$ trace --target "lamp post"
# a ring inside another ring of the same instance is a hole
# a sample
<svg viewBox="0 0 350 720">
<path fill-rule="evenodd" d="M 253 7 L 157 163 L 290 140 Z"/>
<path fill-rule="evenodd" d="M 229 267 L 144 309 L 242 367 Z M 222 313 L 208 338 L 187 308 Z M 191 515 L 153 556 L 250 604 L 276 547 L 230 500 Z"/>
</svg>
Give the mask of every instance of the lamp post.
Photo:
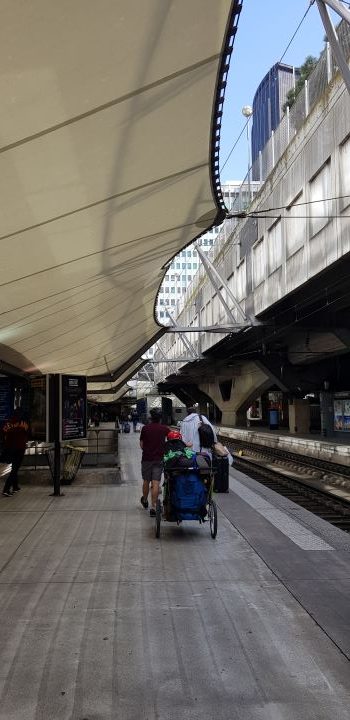
<svg viewBox="0 0 350 720">
<path fill-rule="evenodd" d="M 250 126 L 250 119 L 253 113 L 252 107 L 249 105 L 245 105 L 242 109 L 243 116 L 247 118 L 247 122 L 246 126 L 247 132 L 247 138 L 248 160 L 248 186 L 249 202 L 251 202 L 251 180 L 250 176 L 251 172 L 251 157 L 250 138 L 250 134 L 249 130 Z"/>
</svg>

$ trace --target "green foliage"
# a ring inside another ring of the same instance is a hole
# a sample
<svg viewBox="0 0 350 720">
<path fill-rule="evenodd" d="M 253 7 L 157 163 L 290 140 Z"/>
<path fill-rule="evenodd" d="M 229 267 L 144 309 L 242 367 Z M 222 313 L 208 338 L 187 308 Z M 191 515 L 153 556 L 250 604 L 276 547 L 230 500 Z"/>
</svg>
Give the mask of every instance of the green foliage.
<svg viewBox="0 0 350 720">
<path fill-rule="evenodd" d="M 319 60 L 315 57 L 310 55 L 306 57 L 306 58 L 302 66 L 300 67 L 299 72 L 300 74 L 294 88 L 293 88 L 287 93 L 285 105 L 284 103 L 283 108 L 283 112 L 286 112 L 288 106 L 290 109 L 295 102 L 298 95 L 304 86 L 305 81 L 306 81 L 312 72 L 316 65 Z"/>
</svg>

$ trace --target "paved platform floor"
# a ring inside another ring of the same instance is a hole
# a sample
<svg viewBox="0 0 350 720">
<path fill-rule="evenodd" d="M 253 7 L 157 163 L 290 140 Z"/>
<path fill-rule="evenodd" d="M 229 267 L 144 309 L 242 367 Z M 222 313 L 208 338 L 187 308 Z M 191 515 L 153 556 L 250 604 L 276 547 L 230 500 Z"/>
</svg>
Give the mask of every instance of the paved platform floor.
<svg viewBox="0 0 350 720">
<path fill-rule="evenodd" d="M 217 496 L 220 508 L 218 538 L 212 541 L 208 527 L 188 522 L 179 527 L 164 522 L 160 540 L 155 540 L 153 522 L 140 504 L 138 435 L 120 437 L 122 473 L 121 481 L 111 476 L 111 484 L 89 481 L 65 488 L 65 498 L 51 498 L 46 487 L 26 487 L 12 499 L 0 499 L 0 720 L 213 720 L 348 720 L 350 703 L 350 671 L 346 643 L 350 620 L 343 602 L 350 585 L 350 538 L 288 502 L 233 470 L 230 494 Z"/>
</svg>

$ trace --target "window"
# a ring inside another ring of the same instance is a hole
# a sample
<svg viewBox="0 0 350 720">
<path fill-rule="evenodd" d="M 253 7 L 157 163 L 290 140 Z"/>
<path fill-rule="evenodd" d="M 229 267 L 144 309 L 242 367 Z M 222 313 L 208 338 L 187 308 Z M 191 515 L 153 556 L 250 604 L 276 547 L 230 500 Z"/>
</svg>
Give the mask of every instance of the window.
<svg viewBox="0 0 350 720">
<path fill-rule="evenodd" d="M 171 299 L 171 306 L 175 306 L 176 302 L 175 299 Z"/>
<path fill-rule="evenodd" d="M 350 204 L 350 137 L 340 146 L 340 177 L 341 195 L 348 196 L 340 200 L 341 205 L 340 206 L 342 210 Z"/>
<path fill-rule="evenodd" d="M 186 263 L 182 263 L 182 269 L 186 269 Z"/>
<path fill-rule="evenodd" d="M 176 292 L 177 290 L 177 294 L 180 294 L 181 292 L 181 288 L 179 287 L 178 286 Z"/>
<path fill-rule="evenodd" d="M 193 269 L 195 269 L 196 270 L 198 266 L 196 262 L 194 262 L 193 265 Z"/>
<path fill-rule="evenodd" d="M 268 274 L 272 274 L 277 268 L 281 266 L 282 262 L 282 245 L 281 222 L 280 218 L 270 229 L 268 232 Z"/>
<path fill-rule="evenodd" d="M 189 262 L 187 263 L 187 267 L 189 270 L 192 269 L 192 264 L 193 263 Z"/>
<path fill-rule="evenodd" d="M 191 250 L 188 250 L 187 253 L 187 257 L 191 257 Z"/>
<path fill-rule="evenodd" d="M 180 269 L 180 264 L 178 261 L 176 264 L 176 269 Z"/>
<path fill-rule="evenodd" d="M 162 319 L 164 316 L 164 312 L 162 311 L 160 311 L 159 315 Z"/>
<path fill-rule="evenodd" d="M 304 245 L 306 238 L 306 219 L 300 216 L 305 214 L 305 205 L 300 205 L 303 201 L 303 193 L 301 193 L 287 209 L 286 222 L 286 246 L 287 256 L 288 258 Z"/>
<path fill-rule="evenodd" d="M 175 276 L 173 273 L 170 277 L 170 279 L 173 283 L 175 280 Z"/>
<path fill-rule="evenodd" d="M 312 236 L 318 232 L 327 224 L 331 210 L 331 203 L 325 199 L 330 197 L 330 162 L 327 162 L 310 182 L 310 213 L 311 235 Z"/>
<path fill-rule="evenodd" d="M 265 243 L 263 237 L 253 248 L 253 269 L 254 287 L 257 287 L 265 278 Z"/>
<path fill-rule="evenodd" d="M 170 291 L 173 295 L 175 292 L 175 287 L 171 287 Z"/>
</svg>

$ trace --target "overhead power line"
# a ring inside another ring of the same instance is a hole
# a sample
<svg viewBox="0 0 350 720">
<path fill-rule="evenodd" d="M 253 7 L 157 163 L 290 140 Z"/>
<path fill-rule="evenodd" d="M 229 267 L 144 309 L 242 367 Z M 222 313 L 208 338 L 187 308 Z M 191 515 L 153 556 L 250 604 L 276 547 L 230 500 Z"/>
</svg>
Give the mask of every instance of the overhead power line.
<svg viewBox="0 0 350 720">
<path fill-rule="evenodd" d="M 278 62 L 281 63 L 293 41 L 296 36 L 308 13 L 312 4 L 311 0 L 309 5 L 292 36 Z M 250 118 L 248 118 L 246 122 L 243 126 L 241 130 L 230 151 L 221 167 L 220 166 L 219 172 L 221 173 L 226 165 L 238 143 L 243 134 L 247 127 Z"/>
<path fill-rule="evenodd" d="M 243 210 L 236 213 L 229 212 L 226 216 L 226 219 L 265 218 L 276 218 L 283 217 L 283 219 L 301 219 L 310 217 L 309 215 L 305 216 L 301 215 L 300 216 L 294 215 L 284 216 L 286 215 L 268 215 L 267 213 L 275 212 L 284 210 L 288 211 L 292 208 L 311 205 L 317 203 L 328 202 L 350 198 L 349 194 L 344 195 L 334 196 L 315 200 L 311 200 L 293 204 L 291 205 L 279 206 L 248 211 Z M 330 214 L 328 219 L 335 218 L 348 218 L 348 215 L 340 215 Z M 319 216 L 311 215 L 315 218 Z M 323 214 L 321 217 L 325 217 Z"/>
<path fill-rule="evenodd" d="M 294 39 L 297 34 L 307 15 L 313 3 L 311 2 L 310 2 L 308 7 L 297 27 L 283 53 L 279 60 L 279 63 L 281 63 L 286 54 Z"/>
</svg>

